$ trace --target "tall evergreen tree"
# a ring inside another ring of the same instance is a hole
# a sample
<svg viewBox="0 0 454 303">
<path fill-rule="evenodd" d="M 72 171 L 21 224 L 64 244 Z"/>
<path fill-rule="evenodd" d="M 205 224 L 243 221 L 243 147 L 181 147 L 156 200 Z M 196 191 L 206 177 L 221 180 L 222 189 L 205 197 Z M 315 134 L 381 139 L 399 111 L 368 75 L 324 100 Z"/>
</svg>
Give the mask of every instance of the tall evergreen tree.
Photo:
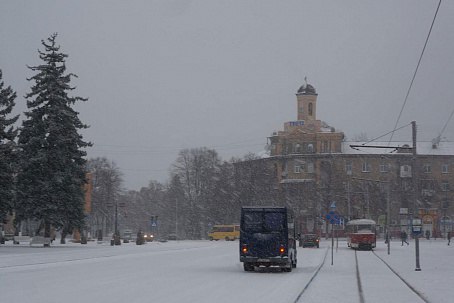
<svg viewBox="0 0 454 303">
<path fill-rule="evenodd" d="M 14 127 L 14 123 L 18 120 L 18 115 L 11 117 L 11 113 L 15 105 L 16 93 L 12 90 L 10 86 L 5 87 L 2 78 L 2 72 L 0 69 L 0 223 L 4 221 L 8 213 L 11 213 L 13 205 L 14 189 L 13 181 L 14 169 L 14 155 L 15 141 L 17 134 L 17 128 Z"/>
<path fill-rule="evenodd" d="M 17 181 L 17 203 L 16 216 L 17 220 L 32 219 L 40 222 L 40 227 L 38 231 L 43 227 L 45 236 L 50 236 L 50 226 L 61 228 L 64 234 L 75 228 L 82 228 L 84 224 L 84 197 L 83 186 L 86 181 L 85 176 L 86 152 L 82 149 L 91 145 L 84 141 L 78 131 L 88 127 L 79 120 L 78 113 L 72 107 L 78 101 L 86 101 L 87 99 L 69 96 L 68 93 L 74 89 L 70 84 L 71 78 L 77 76 L 66 72 L 65 61 L 68 55 L 60 52 L 60 47 L 56 43 L 57 34 L 53 34 L 46 41 L 42 39 L 43 51 L 38 50 L 39 57 L 44 63 L 28 68 L 37 73 L 28 80 L 34 82 L 30 93 L 26 94 L 28 112 L 24 112 L 27 119 L 23 122 L 18 141 L 21 150 L 20 165 Z"/>
</svg>

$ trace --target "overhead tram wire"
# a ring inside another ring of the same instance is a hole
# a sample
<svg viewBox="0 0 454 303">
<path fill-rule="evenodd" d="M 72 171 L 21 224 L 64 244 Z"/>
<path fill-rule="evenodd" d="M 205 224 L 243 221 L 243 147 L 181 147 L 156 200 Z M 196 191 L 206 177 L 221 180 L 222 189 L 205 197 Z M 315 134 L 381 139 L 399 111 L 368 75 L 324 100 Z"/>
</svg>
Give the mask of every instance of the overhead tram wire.
<svg viewBox="0 0 454 303">
<path fill-rule="evenodd" d="M 406 127 L 412 124 L 410 122 L 409 124 L 399 127 L 399 128 L 384 134 L 380 136 L 368 141 L 361 144 L 362 145 L 349 144 L 350 148 L 360 151 L 361 151 L 360 147 L 368 148 L 372 148 L 387 149 L 392 148 L 394 149 L 388 153 L 393 153 L 399 149 L 400 148 L 408 149 L 406 147 L 394 146 L 389 146 L 390 140 L 386 146 L 376 145 L 369 145 L 369 143 L 373 142 L 379 139 L 388 135 L 389 134 Z"/>
<path fill-rule="evenodd" d="M 445 130 L 447 126 L 454 114 L 454 108 L 450 115 L 444 126 L 441 131 L 439 135 L 440 139 Z"/>
<path fill-rule="evenodd" d="M 423 48 L 417 65 L 414 73 L 409 87 L 403 104 L 401 109 L 394 127 L 394 131 L 392 133 L 388 143 L 389 144 L 393 138 L 394 132 L 396 129 L 402 114 L 408 100 L 408 98 L 418 71 L 423 56 L 430 36 L 441 4 L 441 0 L 439 0 L 439 1 L 432 23 Z"/>
<path fill-rule="evenodd" d="M 412 124 L 410 123 L 407 124 L 402 126 L 396 129 L 396 127 L 391 131 L 380 136 L 370 140 L 362 144 L 362 145 L 366 145 L 379 139 L 397 131 L 398 130 L 402 129 Z M 391 139 L 388 143 L 388 146 L 391 141 Z"/>
</svg>

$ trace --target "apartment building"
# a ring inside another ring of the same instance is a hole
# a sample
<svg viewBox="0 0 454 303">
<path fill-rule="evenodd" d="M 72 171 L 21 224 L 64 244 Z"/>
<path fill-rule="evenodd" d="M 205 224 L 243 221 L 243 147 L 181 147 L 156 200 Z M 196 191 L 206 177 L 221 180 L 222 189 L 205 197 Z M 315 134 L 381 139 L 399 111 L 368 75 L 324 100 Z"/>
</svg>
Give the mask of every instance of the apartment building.
<svg viewBox="0 0 454 303">
<path fill-rule="evenodd" d="M 317 225 L 324 224 L 322 217 L 336 205 L 336 211 L 346 220 L 354 218 L 370 218 L 375 220 L 384 228 L 388 212 L 390 225 L 396 234 L 403 229 L 409 229 L 410 218 L 418 216 L 422 219 L 424 231 L 429 231 L 431 236 L 444 236 L 453 228 L 452 224 L 454 216 L 453 190 L 454 186 L 454 142 L 419 142 L 410 138 L 405 142 L 372 142 L 368 143 L 354 142 L 346 142 L 344 134 L 317 118 L 317 93 L 314 87 L 306 82 L 296 92 L 296 120 L 285 122 L 282 130 L 274 132 L 268 139 L 269 155 L 263 158 L 235 163 L 238 172 L 256 170 L 251 174 L 260 180 L 260 173 L 267 172 L 263 189 L 272 190 L 261 197 L 261 192 L 255 191 L 255 200 L 265 203 L 285 204 L 295 209 L 303 225 L 301 229 L 309 231 L 322 228 Z"/>
</svg>

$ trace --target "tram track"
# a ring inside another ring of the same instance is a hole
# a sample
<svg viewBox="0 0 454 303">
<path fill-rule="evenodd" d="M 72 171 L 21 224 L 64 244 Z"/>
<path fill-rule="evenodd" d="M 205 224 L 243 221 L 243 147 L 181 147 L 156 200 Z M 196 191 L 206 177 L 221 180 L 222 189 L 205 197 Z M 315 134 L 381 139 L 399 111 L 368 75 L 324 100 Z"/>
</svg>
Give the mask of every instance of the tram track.
<svg viewBox="0 0 454 303">
<path fill-rule="evenodd" d="M 419 291 L 406 280 L 395 270 L 382 258 L 379 256 L 373 251 L 373 254 L 386 265 L 389 270 L 401 280 L 406 286 L 420 298 L 426 303 L 431 303 L 428 298 L 427 298 Z"/>
<path fill-rule="evenodd" d="M 406 280 L 383 259 L 373 251 L 369 255 L 366 251 L 359 259 L 357 250 L 355 250 L 356 275 L 358 288 L 359 302 L 364 303 L 368 302 L 367 297 L 372 288 L 371 283 L 378 279 L 379 275 L 384 275 L 379 279 L 383 279 L 385 273 L 387 280 L 394 279 L 405 285 L 404 289 L 397 284 L 395 289 L 383 289 L 379 290 L 384 294 L 395 292 L 399 289 L 399 295 L 402 296 L 402 290 L 407 289 L 409 293 L 403 295 L 411 296 L 414 298 L 418 298 L 425 303 L 432 303 L 425 296 Z M 379 272 L 371 272 L 367 270 L 367 267 L 373 262 L 369 256 L 374 255 L 379 261 L 385 265 L 387 270 L 391 274 L 386 274 L 384 271 Z M 369 284 L 369 288 L 365 287 L 367 279 Z M 412 300 L 412 302 L 416 302 L 419 300 Z"/>
<path fill-rule="evenodd" d="M 322 261 L 314 272 L 311 277 L 301 291 L 293 302 L 293 303 L 297 303 L 298 302 L 309 287 L 316 277 L 325 263 L 326 259 L 329 250 L 329 246 L 325 251 L 324 257 Z"/>
<path fill-rule="evenodd" d="M 433 303 L 427 297 L 386 262 L 386 261 L 373 251 L 360 251 L 354 250 L 354 263 L 352 259 L 350 267 L 352 269 L 351 273 L 352 283 L 356 278 L 356 283 L 352 284 L 352 291 L 356 290 L 358 303 L 362 303 L 377 302 L 378 297 L 380 302 L 390 302 L 402 300 L 402 302 L 415 302 Z M 315 290 L 321 286 L 316 282 L 327 283 L 318 275 L 325 264 L 329 248 L 325 250 L 323 259 L 320 263 L 297 295 L 293 303 L 303 302 L 305 297 L 315 295 L 311 291 L 315 286 Z M 394 281 L 391 287 L 387 286 L 385 289 L 380 282 L 384 280 L 388 281 Z M 349 303 L 352 297 L 348 297 Z M 354 295 L 354 291 L 350 294 Z"/>
<path fill-rule="evenodd" d="M 365 303 L 364 294 L 362 286 L 360 273 L 359 266 L 358 258 L 357 254 L 357 250 L 355 250 L 355 263 L 356 275 L 358 291 L 359 298 L 359 302 L 361 303 Z"/>
</svg>

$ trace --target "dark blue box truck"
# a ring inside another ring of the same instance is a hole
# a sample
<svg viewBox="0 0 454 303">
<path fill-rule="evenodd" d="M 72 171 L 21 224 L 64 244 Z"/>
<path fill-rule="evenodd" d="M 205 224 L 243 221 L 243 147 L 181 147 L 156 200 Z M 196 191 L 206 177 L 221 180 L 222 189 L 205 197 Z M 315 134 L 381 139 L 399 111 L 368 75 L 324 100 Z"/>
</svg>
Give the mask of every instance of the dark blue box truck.
<svg viewBox="0 0 454 303">
<path fill-rule="evenodd" d="M 245 271 L 253 271 L 255 267 L 264 266 L 264 267 L 275 266 L 281 267 L 284 271 L 289 272 L 297 266 L 297 252 L 293 219 L 289 219 L 288 215 L 287 208 L 283 207 L 242 207 L 241 211 L 240 232 L 240 260 L 243 264 Z"/>
</svg>

